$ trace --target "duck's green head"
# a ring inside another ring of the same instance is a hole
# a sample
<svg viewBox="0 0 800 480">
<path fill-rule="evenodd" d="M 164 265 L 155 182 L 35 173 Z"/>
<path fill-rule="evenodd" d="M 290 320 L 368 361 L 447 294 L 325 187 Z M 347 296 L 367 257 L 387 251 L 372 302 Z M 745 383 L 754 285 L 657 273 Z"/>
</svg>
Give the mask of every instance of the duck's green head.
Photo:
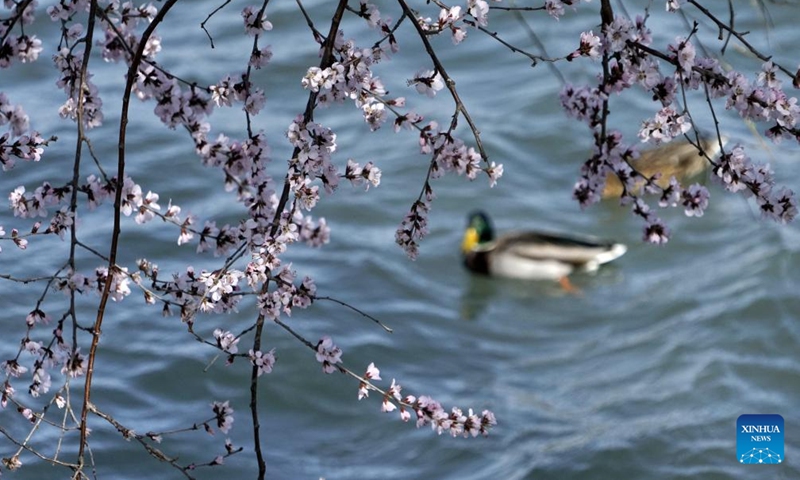
<svg viewBox="0 0 800 480">
<path fill-rule="evenodd" d="M 494 239 L 494 232 L 490 221 L 488 217 L 485 213 L 478 211 L 469 215 L 468 220 L 468 225 L 462 243 L 462 252 L 465 254 L 470 252 L 476 247 L 482 244 L 490 242 Z"/>
</svg>

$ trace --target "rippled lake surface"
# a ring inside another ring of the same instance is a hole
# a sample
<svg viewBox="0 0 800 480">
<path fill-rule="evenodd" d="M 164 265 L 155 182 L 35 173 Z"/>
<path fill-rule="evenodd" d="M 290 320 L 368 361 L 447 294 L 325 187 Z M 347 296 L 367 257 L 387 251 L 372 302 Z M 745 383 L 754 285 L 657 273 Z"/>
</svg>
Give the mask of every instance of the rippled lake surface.
<svg viewBox="0 0 800 480">
<path fill-rule="evenodd" d="M 396 414 L 380 414 L 380 398 L 356 401 L 357 382 L 339 375 L 323 375 L 310 351 L 276 326 L 267 327 L 265 344 L 279 355 L 274 373 L 262 378 L 260 401 L 269 479 L 547 479 L 800 478 L 800 356 L 798 228 L 760 220 L 754 204 L 707 181 L 713 202 L 702 219 L 689 219 L 679 210 L 661 212 L 674 237 L 662 248 L 641 243 L 641 223 L 612 200 L 581 211 L 570 192 L 591 143 L 585 127 L 565 118 L 557 102 L 561 83 L 545 63 L 534 67 L 487 36 L 471 31 L 467 42 L 456 49 L 447 38 L 435 43 L 480 131 L 491 159 L 505 165 L 505 176 L 494 190 L 483 177 L 472 183 L 458 177 L 438 179 L 429 230 L 417 261 L 411 263 L 394 243 L 394 231 L 421 188 L 428 159 L 415 153 L 416 137 L 384 129 L 372 135 L 351 104 L 318 112 L 317 120 L 338 132 L 336 162 L 373 160 L 383 171 L 381 187 L 365 192 L 344 186 L 332 197 L 324 197 L 315 214 L 326 217 L 332 229 L 331 243 L 319 251 L 297 246 L 287 256 L 299 273 L 315 277 L 319 291 L 356 306 L 394 328 L 390 335 L 353 312 L 324 300 L 291 316 L 290 325 L 312 341 L 328 333 L 344 351 L 344 363 L 360 373 L 370 361 L 381 367 L 385 387 L 393 377 L 411 394 L 429 394 L 447 406 L 494 410 L 499 423 L 487 438 L 457 439 L 401 423 Z M 179 429 L 206 416 L 210 401 L 229 399 L 237 415 L 230 437 L 236 445 L 250 446 L 248 367 L 212 362 L 215 352 L 195 342 L 180 322 L 133 298 L 110 306 L 97 362 L 95 403 L 138 431 Z M 581 295 L 567 295 L 555 284 L 491 280 L 472 276 L 461 267 L 458 249 L 466 214 L 477 207 L 491 213 L 498 230 L 531 228 L 591 234 L 627 243 L 629 253 L 596 274 L 573 277 Z M 142 185 L 203 218 L 234 223 L 243 214 L 230 195 L 220 190 L 220 173 L 202 167 L 185 132 L 166 130 L 151 115 L 152 105 L 135 104 L 129 131 L 129 171 Z M 272 2 L 268 13 L 275 27 L 266 37 L 276 53 L 272 64 L 255 76 L 268 95 L 267 107 L 254 126 L 265 129 L 278 167 L 291 152 L 282 132 L 306 104 L 299 80 L 318 56 L 295 2 Z M 176 22 L 163 34 L 162 64 L 183 77 L 208 85 L 243 68 L 250 48 L 240 37 L 242 3 L 208 22 L 217 47 L 212 51 L 199 24 L 218 3 L 205 1 L 180 3 L 170 16 Z M 25 164 L 0 176 L 3 193 L 23 183 L 31 191 L 45 176 L 54 181 L 72 160 L 75 126 L 54 116 L 63 100 L 47 52 L 39 63 L 2 72 L 0 89 L 26 107 L 35 129 L 61 138 L 37 167 Z M 175 471 L 157 462 L 98 420 L 91 440 L 99 478 L 182 478 Z M 744 413 L 776 413 L 785 416 L 786 462 L 781 466 L 747 467 L 736 463 L 736 418 Z M 797 7 L 771 5 L 767 19 L 747 4 L 737 5 L 737 27 L 752 31 L 749 40 L 792 70 L 797 64 Z M 167 273 L 191 263 L 198 270 L 220 264 L 175 245 L 176 232 L 125 222 L 120 263 L 133 269 L 136 258 L 151 258 Z M 779 183 L 800 191 L 797 146 L 769 147 L 754 130 L 718 104 L 721 127 L 732 140 L 747 146 L 754 160 L 771 162 Z M 401 33 L 401 54 L 377 70 L 393 95 L 405 95 L 426 117 L 448 122 L 451 108 L 444 97 L 436 110 L 420 100 L 404 81 L 428 64 L 418 40 Z M 530 23 L 553 57 L 573 50 L 577 33 L 598 24 L 596 1 L 557 21 L 532 13 Z M 112 171 L 122 78 L 120 72 L 97 61 L 96 82 L 105 95 L 106 130 L 94 133 L 94 149 Z M 23 319 L 42 291 L 4 283 L 0 287 L 4 313 L 1 353 L 11 355 L 24 331 Z M 68 245 L 44 240 L 24 254 L 4 245 L 0 270 L 37 275 L 52 274 Z M 633 139 L 639 124 L 654 112 L 645 93 L 611 101 L 614 126 Z M 222 445 L 190 433 L 165 441 L 163 449 L 188 461 L 209 461 Z M 250 449 L 226 460 L 225 468 L 198 473 L 200 478 L 255 478 L 255 461 Z M 533 41 L 513 16 L 497 12 L 490 25 L 513 44 L 536 52 Z M 243 304 L 239 314 L 198 320 L 198 330 L 206 335 L 219 326 L 236 332 L 254 320 L 251 305 Z M 661 47 L 685 29 L 679 17 L 662 16 L 663 2 L 653 2 L 655 43 Z M 110 220 L 89 214 L 81 227 L 86 242 L 104 251 Z M 26 467 L 9 479 L 64 478 L 63 472 L 24 456 Z M 235 109 L 215 113 L 211 123 L 241 137 L 241 114 Z M 558 63 L 564 74 L 578 82 L 590 79 L 597 65 Z M 756 70 L 760 62 L 740 55 L 734 41 L 724 59 L 739 67 Z M 331 1 L 306 4 L 320 29 L 333 10 Z M 346 37 L 368 33 L 362 23 L 351 19 L 344 24 Z M 693 102 L 697 123 L 709 121 L 702 102 Z M 700 28 L 709 48 L 717 31 Z M 14 221 L 7 209 L 0 218 L 7 231 Z M 3 411 L 0 422 L 9 425 L 15 412 Z M 90 272 L 97 262 L 86 255 L 81 260 Z M 13 449 L 3 437 L 0 446 L 4 457 Z M 41 31 L 48 49 L 56 42 Z M 86 303 L 86 323 L 94 316 Z"/>
</svg>

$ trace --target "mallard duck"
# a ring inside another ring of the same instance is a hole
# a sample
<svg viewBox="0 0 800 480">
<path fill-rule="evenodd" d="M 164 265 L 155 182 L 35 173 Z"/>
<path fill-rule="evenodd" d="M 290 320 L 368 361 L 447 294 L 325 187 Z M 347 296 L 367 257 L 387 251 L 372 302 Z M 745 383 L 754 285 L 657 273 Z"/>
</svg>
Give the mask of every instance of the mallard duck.
<svg viewBox="0 0 800 480">
<path fill-rule="evenodd" d="M 695 146 L 684 140 L 675 140 L 661 146 L 640 152 L 640 157 L 630 162 L 631 167 L 642 174 L 651 177 L 658 172 L 662 175 L 655 183 L 663 188 L 667 187 L 673 175 L 681 183 L 697 176 L 706 170 L 710 164 L 705 156 L 701 154 Z M 612 172 L 607 175 L 605 188 L 602 194 L 603 198 L 619 197 L 623 193 L 622 185 L 617 176 Z M 700 145 L 707 156 L 713 159 L 720 151 L 720 141 L 715 137 L 711 139 L 701 139 Z M 642 185 L 641 179 L 636 185 Z M 723 143 L 728 139 L 723 137 Z"/>
<path fill-rule="evenodd" d="M 484 212 L 475 212 L 470 215 L 462 244 L 462 251 L 465 267 L 474 272 L 491 276 L 536 280 L 559 280 L 565 288 L 569 289 L 566 277 L 576 269 L 594 271 L 601 265 L 622 256 L 628 248 L 623 244 L 601 241 L 592 237 L 580 237 L 538 232 L 523 232 L 509 233 L 496 238 L 489 217 Z"/>
</svg>

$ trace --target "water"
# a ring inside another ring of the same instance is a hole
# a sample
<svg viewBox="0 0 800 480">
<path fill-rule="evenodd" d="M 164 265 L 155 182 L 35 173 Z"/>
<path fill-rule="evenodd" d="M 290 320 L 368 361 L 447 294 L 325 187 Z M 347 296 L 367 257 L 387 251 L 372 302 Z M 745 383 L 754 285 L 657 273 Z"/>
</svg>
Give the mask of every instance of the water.
<svg viewBox="0 0 800 480">
<path fill-rule="evenodd" d="M 317 119 L 338 132 L 337 162 L 374 160 L 384 172 L 381 186 L 366 193 L 344 187 L 315 210 L 332 225 L 331 243 L 320 251 L 298 247 L 288 256 L 299 273 L 314 276 L 320 292 L 357 306 L 394 328 L 389 335 L 366 319 L 331 302 L 320 301 L 307 311 L 296 311 L 288 323 L 312 341 L 328 333 L 344 351 L 344 362 L 359 373 L 373 360 L 381 369 L 385 387 L 395 377 L 408 393 L 432 395 L 446 406 L 494 410 L 499 424 L 489 437 L 474 440 L 454 439 L 401 423 L 396 413 L 380 414 L 380 398 L 356 401 L 357 383 L 339 375 L 323 375 L 310 352 L 279 328 L 267 327 L 265 344 L 280 356 L 275 371 L 260 384 L 261 421 L 269 478 L 457 478 L 464 479 L 749 478 L 755 471 L 735 462 L 735 421 L 742 413 L 780 413 L 786 420 L 786 464 L 758 472 L 774 478 L 798 478 L 798 418 L 795 408 L 800 398 L 798 267 L 799 229 L 758 220 L 753 205 L 709 182 L 713 203 L 701 220 L 687 219 L 679 210 L 662 213 L 675 235 L 665 247 L 642 245 L 639 221 L 610 201 L 581 212 L 569 194 L 590 144 L 584 127 L 565 119 L 556 101 L 559 82 L 543 64 L 532 69 L 528 61 L 473 31 L 466 45 L 454 49 L 446 38 L 439 42 L 443 60 L 480 129 L 491 159 L 504 164 L 506 175 L 494 190 L 486 182 L 447 178 L 435 182 L 437 195 L 419 260 L 410 263 L 393 242 L 395 228 L 419 191 L 428 159 L 412 153 L 416 137 L 384 130 L 372 135 L 350 105 L 317 112 Z M 98 407 L 139 432 L 183 428 L 208 417 L 210 401 L 229 399 L 237 414 L 230 439 L 249 449 L 226 460 L 226 467 L 199 473 L 198 478 L 254 478 L 255 468 L 248 425 L 248 370 L 240 363 L 226 368 L 213 351 L 196 343 L 178 320 L 133 299 L 110 305 L 99 353 L 93 398 Z M 581 295 L 566 295 L 557 285 L 476 278 L 462 270 L 457 252 L 466 213 L 477 207 L 491 213 L 499 230 L 531 228 L 588 233 L 628 243 L 629 253 L 595 275 L 574 276 Z M 144 187 L 219 225 L 237 221 L 241 214 L 234 200 L 218 188 L 221 175 L 200 165 L 184 132 L 164 130 L 150 114 L 152 105 L 136 105 L 130 126 L 129 171 Z M 317 55 L 294 4 L 271 4 L 273 64 L 257 75 L 268 96 L 267 109 L 255 125 L 267 131 L 276 163 L 281 164 L 291 150 L 281 137 L 291 118 L 305 106 L 298 80 Z M 216 16 L 208 25 L 218 48 L 212 51 L 199 25 L 215 3 L 176 6 L 174 17 L 182 20 L 164 35 L 162 63 L 181 75 L 207 84 L 242 68 L 250 47 L 239 43 L 240 16 Z M 52 182 L 71 160 L 74 126 L 52 116 L 62 99 L 46 60 L 0 76 L 0 87 L 16 102 L 24 101 L 36 129 L 62 138 L 40 165 L 23 165 L 0 177 L 3 192 L 22 184 L 34 189 L 45 173 Z M 182 478 L 177 471 L 156 462 L 101 421 L 94 421 L 91 443 L 100 478 Z M 130 266 L 144 255 L 169 272 L 191 263 L 198 269 L 218 267 L 214 260 L 175 245 L 176 232 L 126 221 L 120 263 Z M 748 8 L 739 6 L 738 27 L 755 32 L 748 39 L 791 69 L 797 38 L 792 6 L 770 6 L 774 25 L 765 37 L 762 19 Z M 750 128 L 719 107 L 723 130 L 748 147 L 755 160 L 771 162 L 781 183 L 800 190 L 796 145 L 765 149 Z M 57 240 L 40 240 L 24 253 L 4 244 L 1 270 L 34 276 L 49 274 L 68 246 Z M 42 291 L 4 282 L 0 295 L 7 312 L 0 351 L 6 359 L 24 332 L 22 320 Z M 96 78 L 106 101 L 107 128 L 94 136 L 94 147 L 107 165 L 114 163 L 120 73 L 102 65 Z M 534 28 L 555 57 L 574 47 L 551 40 L 596 23 L 593 3 L 557 22 L 532 14 Z M 160 448 L 184 462 L 206 462 L 222 451 L 222 437 L 192 431 L 166 440 Z M 418 100 L 403 82 L 427 63 L 422 56 L 400 56 L 378 70 L 393 93 Z M 611 104 L 616 126 L 630 136 L 652 109 L 644 95 L 629 105 Z M 216 326 L 238 331 L 254 319 L 247 302 L 236 315 L 198 320 L 197 331 L 208 336 Z M 104 251 L 108 220 L 87 215 L 81 227 L 86 242 Z M 515 45 L 531 45 L 512 17 L 497 14 L 491 25 Z M 17 478 L 61 478 L 65 474 L 27 455 Z M 232 136 L 240 136 L 238 110 L 216 112 L 211 120 Z M 25 431 L 13 410 L 0 412 L 0 425 L 19 434 Z M 320 27 L 331 13 L 326 1 L 306 5 Z M 593 75 L 583 62 L 559 65 L 572 79 Z M 659 45 L 672 40 L 682 23 L 671 17 L 666 33 L 655 36 Z M 445 100 L 438 111 L 426 106 L 420 113 L 447 122 L 450 106 Z M 83 322 L 90 323 L 97 299 L 82 302 Z M 64 308 L 53 294 L 45 305 L 54 317 Z M 402 35 L 402 53 L 418 50 L 420 44 Z M 37 446 L 54 444 L 52 430 L 41 431 Z M 99 263 L 85 252 L 78 260 L 90 270 Z M 352 20 L 344 25 L 348 34 L 367 30 Z M 7 231 L 15 222 L 7 212 L 0 218 Z M 2 437 L 0 450 L 5 457 L 14 449 Z M 74 443 L 66 442 L 63 457 L 74 453 Z M 755 68 L 755 61 L 738 59 L 735 64 Z M 707 117 L 696 103 L 698 122 Z"/>
</svg>

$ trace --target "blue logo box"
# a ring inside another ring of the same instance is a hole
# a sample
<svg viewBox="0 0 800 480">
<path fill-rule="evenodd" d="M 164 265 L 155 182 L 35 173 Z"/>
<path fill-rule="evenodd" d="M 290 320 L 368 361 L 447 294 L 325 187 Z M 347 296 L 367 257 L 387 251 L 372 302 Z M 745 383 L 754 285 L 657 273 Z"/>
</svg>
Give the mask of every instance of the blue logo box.
<svg viewBox="0 0 800 480">
<path fill-rule="evenodd" d="M 737 461 L 742 464 L 781 464 L 784 460 L 784 420 L 781 415 L 773 414 L 743 414 L 737 418 Z"/>
</svg>

